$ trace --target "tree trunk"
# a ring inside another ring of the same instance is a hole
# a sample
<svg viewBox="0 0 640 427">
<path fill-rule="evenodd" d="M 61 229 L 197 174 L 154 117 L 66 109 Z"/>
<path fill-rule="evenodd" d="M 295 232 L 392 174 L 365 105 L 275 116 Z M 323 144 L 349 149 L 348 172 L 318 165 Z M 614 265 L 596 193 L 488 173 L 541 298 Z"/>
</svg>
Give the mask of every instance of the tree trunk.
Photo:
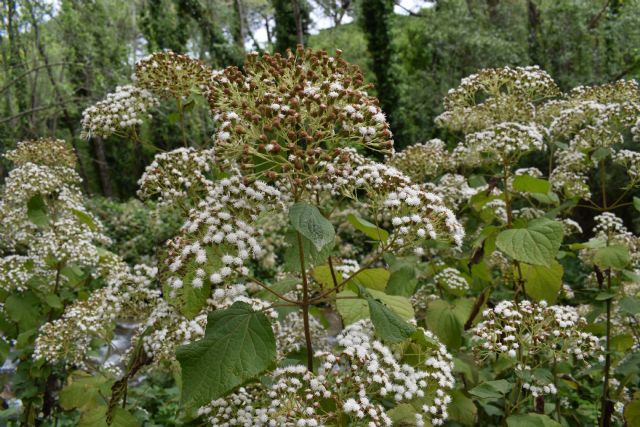
<svg viewBox="0 0 640 427">
<path fill-rule="evenodd" d="M 540 18 L 540 12 L 536 3 L 535 0 L 527 0 L 528 12 L 528 26 L 529 34 L 528 38 L 529 50 L 529 55 L 533 64 L 543 66 L 541 47 L 539 36 Z"/>
<path fill-rule="evenodd" d="M 297 43 L 300 45 L 304 45 L 304 38 L 301 13 L 299 0 L 292 0 L 293 6 L 293 10 L 296 28 Z"/>
<path fill-rule="evenodd" d="M 103 139 L 100 137 L 95 137 L 90 141 L 94 152 L 94 162 L 98 171 L 98 172 L 102 194 L 106 197 L 113 197 L 113 191 L 108 162 L 106 157 L 104 143 Z M 141 156 L 136 151 L 137 162 L 140 162 Z"/>
</svg>

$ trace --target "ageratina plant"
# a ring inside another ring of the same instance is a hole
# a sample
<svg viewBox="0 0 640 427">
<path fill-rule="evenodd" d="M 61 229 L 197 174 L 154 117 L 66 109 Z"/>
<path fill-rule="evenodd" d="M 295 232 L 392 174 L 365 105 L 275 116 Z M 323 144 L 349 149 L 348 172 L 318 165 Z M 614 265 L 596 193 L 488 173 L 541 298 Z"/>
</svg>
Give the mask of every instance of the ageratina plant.
<svg viewBox="0 0 640 427">
<path fill-rule="evenodd" d="M 103 233 L 103 227 L 84 206 L 84 198 L 79 187 L 80 178 L 75 171 L 75 155 L 71 147 L 63 141 L 46 138 L 19 142 L 15 150 L 7 152 L 4 156 L 15 165 L 8 176 L 0 197 L 0 284 L 2 348 L 4 362 L 16 369 L 12 390 L 23 405 L 19 421 L 25 425 L 36 425 L 50 416 L 58 416 L 61 410 L 57 403 L 56 396 L 68 371 L 67 365 L 39 359 L 39 340 L 54 339 L 39 327 L 47 322 L 57 321 L 67 306 L 98 285 L 110 275 L 127 268 L 118 257 L 101 248 L 110 241 Z M 84 351 L 89 351 L 89 343 L 85 343 Z"/>
<path fill-rule="evenodd" d="M 140 180 L 139 196 L 182 207 L 184 225 L 159 251 L 158 272 L 141 267 L 116 277 L 88 299 L 68 308 L 60 320 L 44 326 L 47 336 L 38 340 L 38 357 L 91 370 L 90 358 L 83 346 L 92 339 L 108 337 L 118 317 L 140 319 L 120 380 L 114 381 L 106 415 L 107 422 L 123 415 L 117 409 L 125 400 L 128 380 L 141 369 L 166 369 L 180 364 L 183 402 L 188 413 L 215 425 L 385 425 L 407 421 L 415 425 L 442 425 L 448 417 L 454 383 L 452 358 L 445 346 L 429 332 L 416 326 L 408 292 L 388 287 L 396 256 L 410 255 L 418 258 L 440 246 L 452 250 L 461 246 L 465 232 L 454 214 L 432 190 L 379 160 L 393 155 L 393 138 L 385 117 L 358 68 L 323 52 L 300 49 L 283 56 L 249 54 L 243 70 L 232 67 L 216 72 L 191 73 L 192 61 L 172 54 L 155 54 L 136 65 L 136 84 L 161 96 L 185 97 L 194 87 L 206 94 L 216 126 L 212 147 L 180 149 L 158 155 Z M 370 242 L 356 251 L 336 246 L 356 239 Z M 326 328 L 338 314 L 347 329 Z M 72 332 L 58 333 L 74 324 L 83 325 Z M 85 418 L 87 408 L 77 405 Z"/>
</svg>

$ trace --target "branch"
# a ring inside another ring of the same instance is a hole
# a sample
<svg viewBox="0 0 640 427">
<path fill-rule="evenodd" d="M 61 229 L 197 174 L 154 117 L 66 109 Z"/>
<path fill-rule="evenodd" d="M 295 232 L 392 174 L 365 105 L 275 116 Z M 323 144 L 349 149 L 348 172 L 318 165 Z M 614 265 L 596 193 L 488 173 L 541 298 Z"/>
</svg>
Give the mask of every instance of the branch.
<svg viewBox="0 0 640 427">
<path fill-rule="evenodd" d="M 62 106 L 69 103 L 78 101 L 82 98 L 76 98 L 74 97 L 60 102 L 43 106 L 38 107 L 23 111 L 12 116 L 7 117 L 0 119 L 0 124 L 14 120 L 23 116 L 34 112 L 48 109 Z"/>
</svg>

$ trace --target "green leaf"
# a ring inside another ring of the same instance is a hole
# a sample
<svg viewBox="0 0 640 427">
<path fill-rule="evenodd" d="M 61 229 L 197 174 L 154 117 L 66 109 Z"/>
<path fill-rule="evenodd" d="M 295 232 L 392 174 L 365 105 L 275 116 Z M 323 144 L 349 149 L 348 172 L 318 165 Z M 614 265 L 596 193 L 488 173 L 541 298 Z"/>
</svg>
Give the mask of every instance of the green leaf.
<svg viewBox="0 0 640 427">
<path fill-rule="evenodd" d="M 508 427 L 562 427 L 562 425 L 548 417 L 547 415 L 533 413 L 529 414 L 510 415 L 506 420 L 506 422 Z"/>
<path fill-rule="evenodd" d="M 335 233 L 333 226 L 320 212 L 317 207 L 306 203 L 296 203 L 289 209 L 289 218 L 293 228 L 313 243 L 316 249 L 320 251 L 327 246 L 334 243 Z"/>
<path fill-rule="evenodd" d="M 242 302 L 236 302 L 229 309 L 213 311 L 209 316 L 205 336 L 202 340 L 177 348 L 176 355 L 182 369 L 182 400 L 189 407 L 196 408 L 223 396 L 241 384 L 255 377 L 270 366 L 276 355 L 276 342 L 270 322 L 265 313 L 253 311 L 250 305 Z"/>
<path fill-rule="evenodd" d="M 179 112 L 173 112 L 169 114 L 168 113 L 167 119 L 169 124 L 173 125 L 179 121 L 181 116 Z"/>
<path fill-rule="evenodd" d="M 383 268 L 374 268 L 372 269 L 366 269 L 359 272 L 354 276 L 352 280 L 354 280 L 358 283 L 366 288 L 380 291 L 384 291 L 386 287 L 389 280 L 390 275 L 389 271 Z"/>
<path fill-rule="evenodd" d="M 628 334 L 624 334 L 622 335 L 618 335 L 611 338 L 610 346 L 616 351 L 621 352 L 625 352 L 633 347 L 634 343 L 634 339 L 632 335 Z"/>
<path fill-rule="evenodd" d="M 284 259 L 284 266 L 286 271 L 295 272 L 300 272 L 301 265 L 300 262 L 300 255 L 297 234 L 295 231 L 290 231 L 285 234 L 285 240 L 288 245 L 285 250 Z M 305 238 L 302 238 L 302 244 L 305 257 L 305 268 L 324 263 L 330 255 L 333 249 L 333 243 L 325 246 L 322 250 L 318 251 L 313 243 L 309 240 Z"/>
<path fill-rule="evenodd" d="M 640 299 L 635 297 L 627 296 L 621 299 L 619 303 L 620 310 L 624 313 L 634 315 L 640 314 Z"/>
<path fill-rule="evenodd" d="M 21 332 L 23 332 L 34 328 L 39 325 L 40 317 L 40 312 L 39 308 L 40 302 L 38 298 L 31 292 L 26 292 L 21 294 L 13 294 L 7 298 L 4 305 L 4 309 L 10 319 L 18 324 Z"/>
<path fill-rule="evenodd" d="M 362 319 L 370 318 L 369 306 L 367 300 L 363 298 L 354 299 L 358 295 L 350 290 L 346 290 L 336 295 L 339 297 L 350 297 L 350 299 L 337 299 L 336 304 L 337 310 L 342 317 L 345 324 L 350 324 Z M 401 296 L 388 295 L 382 292 L 371 289 L 367 289 L 368 293 L 375 299 L 379 300 L 404 320 L 408 320 L 414 318 L 414 313 L 413 308 L 409 299 Z"/>
<path fill-rule="evenodd" d="M 625 406 L 624 413 L 624 418 L 627 423 L 628 427 L 635 426 L 640 426 L 640 400 L 637 399 L 630 402 Z"/>
<path fill-rule="evenodd" d="M 472 399 L 468 397 L 460 390 L 453 390 L 451 393 L 452 400 L 447 409 L 452 420 L 467 426 L 472 426 L 475 424 L 477 415 L 477 409 Z"/>
<path fill-rule="evenodd" d="M 528 175 L 519 175 L 514 178 L 513 182 L 513 186 L 514 190 L 522 192 L 535 193 L 548 194 L 551 188 L 550 183 L 546 180 L 538 178 L 533 177 Z"/>
<path fill-rule="evenodd" d="M 599 161 L 606 159 L 611 153 L 612 152 L 608 149 L 609 148 L 599 147 L 591 154 L 591 158 L 594 160 Z"/>
<path fill-rule="evenodd" d="M 321 284 L 323 288 L 333 288 L 334 284 L 333 277 L 331 273 L 331 270 L 328 264 L 324 264 L 316 267 L 312 270 L 311 274 L 314 280 L 320 284 Z M 334 269 L 334 274 L 336 278 L 336 283 L 341 283 L 343 279 L 342 274 Z"/>
<path fill-rule="evenodd" d="M 70 376 L 69 384 L 64 387 L 60 392 L 59 399 L 60 406 L 65 410 L 69 411 L 75 409 L 86 409 L 90 407 L 94 407 L 99 405 L 100 392 L 105 388 L 109 389 L 111 382 L 101 375 L 95 376 L 82 371 L 74 371 Z"/>
<path fill-rule="evenodd" d="M 415 332 L 416 328 L 405 321 L 383 304 L 372 298 L 367 298 L 371 319 L 376 331 L 377 335 L 381 337 L 384 341 L 391 343 L 396 343 L 401 342 L 410 337 Z"/>
<path fill-rule="evenodd" d="M 551 304 L 555 303 L 556 300 L 562 287 L 563 267 L 554 259 L 549 267 L 536 265 L 520 264 L 525 282 L 525 290 L 527 295 L 536 301 L 545 300 Z"/>
<path fill-rule="evenodd" d="M 389 235 L 387 231 L 366 220 L 356 216 L 350 213 L 347 217 L 347 221 L 353 225 L 356 229 L 364 233 L 369 237 L 374 240 L 379 241 L 385 241 L 388 239 Z"/>
<path fill-rule="evenodd" d="M 494 380 L 485 382 L 475 387 L 469 391 L 469 393 L 481 399 L 489 399 L 493 400 L 502 398 L 512 389 L 513 385 L 509 382 L 505 380 Z"/>
<path fill-rule="evenodd" d="M 72 209 L 73 214 L 77 217 L 78 220 L 88 226 L 90 229 L 95 231 L 97 228 L 97 226 L 92 217 L 87 213 L 83 211 L 76 209 Z"/>
<path fill-rule="evenodd" d="M 411 265 L 401 265 L 397 268 L 392 270 L 385 291 L 391 295 L 399 295 L 409 297 L 413 295 L 416 289 L 416 286 L 418 281 L 416 277 L 415 267 Z"/>
<path fill-rule="evenodd" d="M 555 221 L 544 218 L 539 218 L 529 222 L 527 228 L 513 229 L 504 230 L 497 237 L 496 244 L 499 249 L 510 257 L 520 261 L 535 265 L 542 265 L 549 266 L 553 261 L 562 241 L 563 235 L 563 229 L 561 224 Z"/>
<path fill-rule="evenodd" d="M 473 300 L 465 299 L 457 299 L 452 304 L 443 300 L 436 300 L 429 303 L 426 315 L 426 322 L 429 329 L 449 348 L 456 349 L 460 346 L 462 342 L 463 326 L 466 321 L 473 306 Z"/>
<path fill-rule="evenodd" d="M 603 291 L 598 293 L 595 298 L 596 301 L 604 301 L 613 299 L 616 295 L 615 293 Z"/>
<path fill-rule="evenodd" d="M 49 219 L 47 211 L 47 207 L 45 202 L 42 196 L 39 194 L 30 198 L 27 203 L 27 215 L 31 222 L 40 227 L 48 226 Z"/>
<path fill-rule="evenodd" d="M 45 296 L 45 300 L 47 304 L 48 305 L 52 308 L 56 309 L 60 309 L 64 307 L 63 306 L 62 302 L 56 294 L 50 293 Z"/>
<path fill-rule="evenodd" d="M 638 211 L 640 211 L 640 198 L 634 196 L 633 199 L 633 204 L 634 208 Z"/>
<path fill-rule="evenodd" d="M 417 411 L 411 404 L 405 403 L 404 404 L 400 404 L 389 410 L 387 413 L 394 425 L 405 426 L 410 426 L 415 424 L 416 416 Z"/>
<path fill-rule="evenodd" d="M 627 248 L 621 245 L 613 245 L 600 248 L 595 252 L 594 259 L 594 263 L 599 267 L 603 269 L 607 269 L 611 268 L 616 269 L 623 269 L 629 264 L 630 260 L 629 252 Z"/>
</svg>

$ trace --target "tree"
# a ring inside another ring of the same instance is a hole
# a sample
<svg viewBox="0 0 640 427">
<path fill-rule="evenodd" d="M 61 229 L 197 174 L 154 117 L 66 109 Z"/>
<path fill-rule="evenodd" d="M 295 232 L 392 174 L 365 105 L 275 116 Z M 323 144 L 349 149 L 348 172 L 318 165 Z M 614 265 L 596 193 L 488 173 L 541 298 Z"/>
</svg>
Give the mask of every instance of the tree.
<svg viewBox="0 0 640 427">
<path fill-rule="evenodd" d="M 275 50 L 282 53 L 289 49 L 294 49 L 297 44 L 306 44 L 308 36 L 308 27 L 310 21 L 308 4 L 303 0 L 272 0 L 275 13 L 275 23 L 276 21 L 275 32 L 276 39 L 275 46 Z"/>
<path fill-rule="evenodd" d="M 391 22 L 394 4 L 393 0 L 372 0 L 361 2 L 361 12 L 360 23 L 364 31 L 367 41 L 368 50 L 371 57 L 371 67 L 375 76 L 378 95 L 383 111 L 388 115 L 392 130 L 395 134 L 398 130 L 398 121 L 396 116 L 399 98 L 396 83 L 392 69 L 393 57 L 393 52 L 391 32 Z"/>
</svg>

